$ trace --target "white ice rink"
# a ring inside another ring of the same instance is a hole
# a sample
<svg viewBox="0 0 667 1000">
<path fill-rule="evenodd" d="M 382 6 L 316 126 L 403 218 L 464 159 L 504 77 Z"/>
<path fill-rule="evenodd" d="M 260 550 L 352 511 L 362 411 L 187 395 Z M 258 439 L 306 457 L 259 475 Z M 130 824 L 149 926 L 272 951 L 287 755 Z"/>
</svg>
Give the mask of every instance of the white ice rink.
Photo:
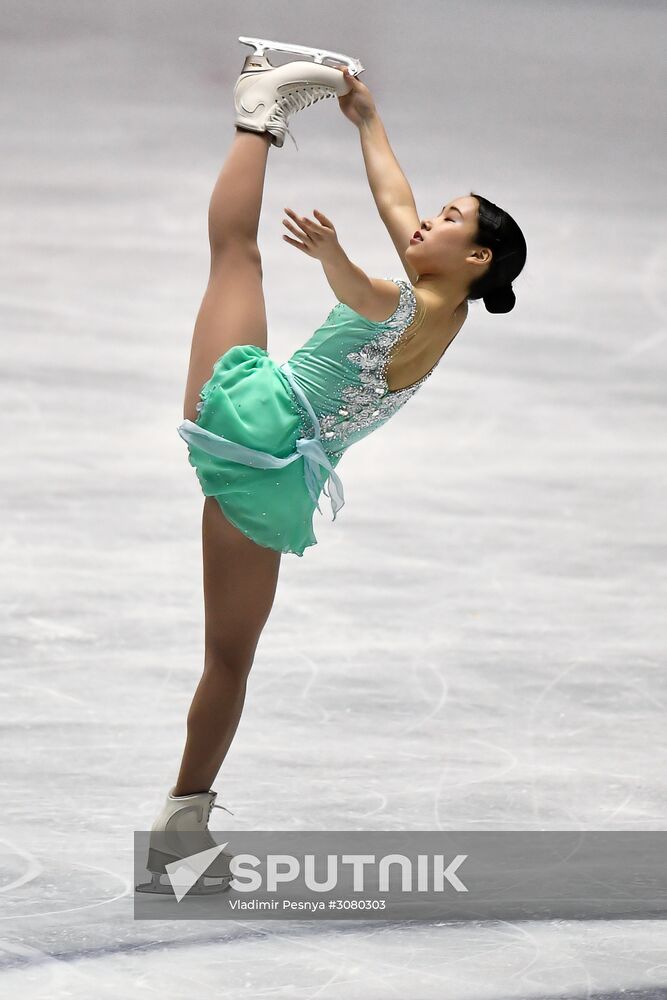
<svg viewBox="0 0 667 1000">
<path fill-rule="evenodd" d="M 666 828 L 666 285 L 664 9 L 659 3 L 513 0 L 235 4 L 194 0 L 2 0 L 0 40 L 0 312 L 3 386 L 1 695 L 0 996 L 9 1000 L 252 998 L 281 1000 L 656 1000 L 667 997 L 667 926 L 659 920 L 420 923 L 371 921 L 134 921 L 131 836 L 149 826 L 176 774 L 185 734 L 185 716 L 202 668 L 201 491 L 178 433 L 192 329 L 208 275 L 207 206 L 213 184 L 233 136 L 232 89 L 247 51 L 239 34 L 319 45 L 360 57 L 389 137 L 425 218 L 474 189 L 508 210 L 521 225 L 529 247 L 513 313 L 493 317 L 479 301 L 439 368 L 400 414 L 341 460 L 346 504 L 336 521 L 314 514 L 319 545 L 282 559 L 278 593 L 252 668 L 243 718 L 214 789 L 235 817 L 214 811 L 212 828 L 259 830 L 661 830 Z M 327 100 L 291 119 L 296 142 L 270 151 L 260 233 L 271 353 L 281 363 L 310 336 L 336 301 L 320 265 L 281 240 L 283 207 L 329 215 L 350 258 L 371 275 L 406 277 L 372 201 L 355 127 Z"/>
</svg>

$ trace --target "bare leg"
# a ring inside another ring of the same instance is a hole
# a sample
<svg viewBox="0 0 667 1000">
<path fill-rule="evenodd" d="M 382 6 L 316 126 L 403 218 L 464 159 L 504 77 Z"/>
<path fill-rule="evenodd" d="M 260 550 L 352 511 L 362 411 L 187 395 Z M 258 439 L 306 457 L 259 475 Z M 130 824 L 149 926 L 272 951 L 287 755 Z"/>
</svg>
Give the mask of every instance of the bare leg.
<svg viewBox="0 0 667 1000">
<path fill-rule="evenodd" d="M 196 405 L 201 387 L 210 377 L 215 361 L 235 344 L 253 344 L 267 349 L 267 326 L 263 291 L 261 258 L 257 243 L 257 237 L 270 139 L 264 134 L 237 130 L 224 165 L 219 174 L 209 203 L 208 228 L 210 251 L 210 269 L 209 278 L 194 328 L 183 410 L 183 417 L 195 421 L 197 414 Z"/>
<path fill-rule="evenodd" d="M 205 658 L 204 670 L 188 714 L 186 745 L 174 795 L 182 795 L 209 790 L 218 772 L 235 734 L 243 707 L 248 676 L 259 639 L 272 607 L 277 584 L 281 553 L 257 545 L 227 522 L 215 498 L 206 497 L 202 527 L 206 621 Z"/>
<path fill-rule="evenodd" d="M 256 544 L 227 521 L 215 497 L 205 498 L 202 521 L 203 574 L 205 609 L 205 640 L 204 669 L 188 713 L 186 744 L 174 794 L 181 795 L 210 790 L 236 732 L 244 701 L 248 674 L 252 665 L 257 644 L 273 604 L 282 553 Z M 234 344 L 252 344 L 267 348 L 267 328 L 263 296 L 261 260 L 256 241 L 270 139 L 265 135 L 238 130 L 213 190 L 208 217 L 211 258 L 209 281 L 195 324 L 184 406 L 184 417 L 195 420 L 200 387 L 209 379 L 214 362 Z"/>
</svg>

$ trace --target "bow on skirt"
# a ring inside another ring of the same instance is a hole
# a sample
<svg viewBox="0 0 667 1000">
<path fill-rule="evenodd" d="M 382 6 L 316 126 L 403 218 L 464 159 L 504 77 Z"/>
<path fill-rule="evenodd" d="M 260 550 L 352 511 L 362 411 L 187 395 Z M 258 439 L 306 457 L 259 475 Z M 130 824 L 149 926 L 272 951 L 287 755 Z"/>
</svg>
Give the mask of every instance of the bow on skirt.
<svg viewBox="0 0 667 1000">
<path fill-rule="evenodd" d="M 295 443 L 295 450 L 290 456 L 280 457 L 244 446 L 211 432 L 186 418 L 176 430 L 186 442 L 209 454 L 256 468 L 274 469 L 281 468 L 300 458 L 304 459 L 304 473 L 307 489 L 319 512 L 323 513 L 320 507 L 317 479 L 320 465 L 330 472 L 321 490 L 330 499 L 333 521 L 345 502 L 342 482 L 332 465 L 321 444 L 321 433 L 318 419 L 308 399 L 294 380 L 287 361 L 281 367 L 288 379 L 293 390 L 310 416 L 315 433 L 315 438 L 299 438 Z M 325 488 L 328 482 L 330 492 Z"/>
</svg>

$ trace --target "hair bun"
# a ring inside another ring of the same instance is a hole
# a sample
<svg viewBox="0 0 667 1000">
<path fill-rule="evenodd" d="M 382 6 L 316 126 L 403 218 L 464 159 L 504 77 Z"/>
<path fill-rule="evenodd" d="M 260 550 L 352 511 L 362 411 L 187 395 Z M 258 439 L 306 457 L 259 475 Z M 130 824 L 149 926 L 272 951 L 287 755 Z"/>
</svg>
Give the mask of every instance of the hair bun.
<svg viewBox="0 0 667 1000">
<path fill-rule="evenodd" d="M 486 308 L 490 313 L 506 313 L 512 310 L 516 301 L 511 282 L 502 287 L 495 289 L 483 296 L 483 300 Z"/>
</svg>

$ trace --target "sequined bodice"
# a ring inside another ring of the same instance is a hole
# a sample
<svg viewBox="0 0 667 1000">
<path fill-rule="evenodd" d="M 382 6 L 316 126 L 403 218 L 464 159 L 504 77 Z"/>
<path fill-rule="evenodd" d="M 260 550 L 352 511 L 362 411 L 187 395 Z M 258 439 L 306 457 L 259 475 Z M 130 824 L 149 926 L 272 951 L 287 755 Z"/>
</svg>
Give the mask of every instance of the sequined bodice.
<svg viewBox="0 0 667 1000">
<path fill-rule="evenodd" d="M 387 278 L 396 283 L 401 291 L 396 311 L 387 319 L 380 322 L 370 321 L 339 301 L 331 311 L 325 321 L 302 347 L 295 352 L 289 360 L 292 373 L 307 396 L 319 420 L 323 447 L 332 454 L 339 453 L 383 424 L 406 403 L 430 375 L 433 369 L 412 385 L 392 392 L 387 384 L 386 371 L 393 347 L 414 319 L 417 306 L 416 297 L 411 285 L 403 279 Z M 305 436 L 313 435 L 312 424 L 303 413 L 303 428 Z"/>
</svg>

